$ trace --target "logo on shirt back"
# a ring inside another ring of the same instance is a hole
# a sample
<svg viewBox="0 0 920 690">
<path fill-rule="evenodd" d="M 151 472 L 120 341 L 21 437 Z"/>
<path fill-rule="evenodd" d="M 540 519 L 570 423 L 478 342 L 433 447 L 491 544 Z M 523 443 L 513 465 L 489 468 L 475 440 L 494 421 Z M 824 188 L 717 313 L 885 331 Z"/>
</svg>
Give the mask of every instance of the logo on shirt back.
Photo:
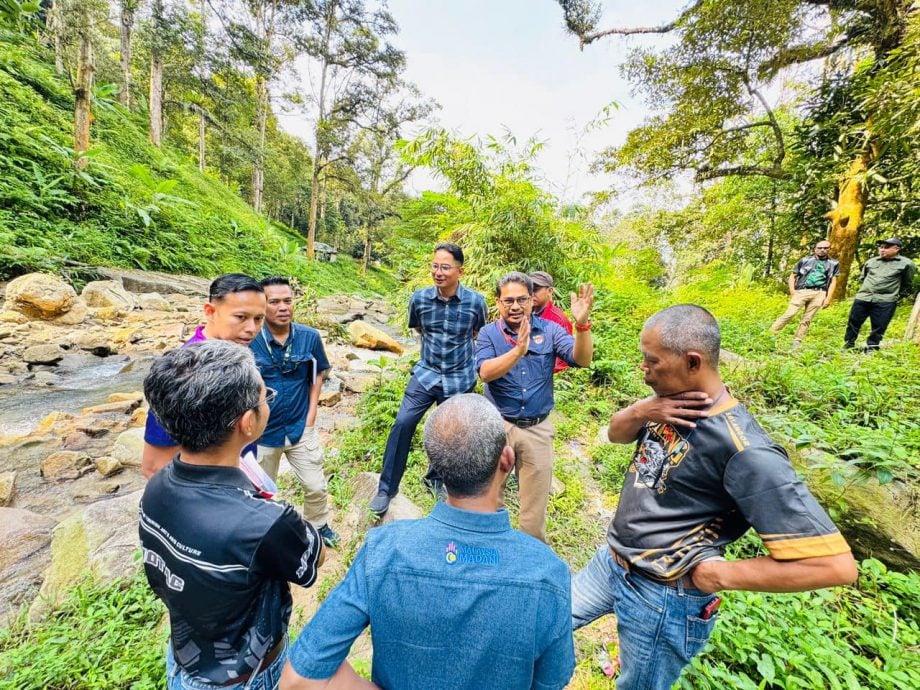
<svg viewBox="0 0 920 690">
<path fill-rule="evenodd" d="M 448 564 L 452 565 L 456 563 L 465 563 L 477 565 L 498 565 L 500 561 L 499 552 L 495 549 L 465 546 L 454 542 L 449 542 L 445 549 L 445 560 Z"/>
</svg>

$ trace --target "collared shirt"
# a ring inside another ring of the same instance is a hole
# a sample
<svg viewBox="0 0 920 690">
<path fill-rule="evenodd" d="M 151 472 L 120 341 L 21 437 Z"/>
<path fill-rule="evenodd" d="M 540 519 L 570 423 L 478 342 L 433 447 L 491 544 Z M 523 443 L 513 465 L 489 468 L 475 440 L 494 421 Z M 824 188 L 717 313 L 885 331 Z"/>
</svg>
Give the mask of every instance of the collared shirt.
<svg viewBox="0 0 920 690">
<path fill-rule="evenodd" d="M 545 320 L 554 322 L 563 327 L 569 335 L 573 334 L 573 328 L 572 324 L 563 311 L 550 300 L 541 311 L 533 313 L 534 315 Z M 555 364 L 553 374 L 558 373 L 568 368 L 568 364 L 558 357 Z"/>
<path fill-rule="evenodd" d="M 511 528 L 507 512 L 479 513 L 461 510 L 439 501 L 428 518 L 394 523 L 368 532 L 367 539 L 341 584 L 331 593 L 294 644 L 288 657 L 295 671 L 308 679 L 329 679 L 345 659 L 353 642 L 369 624 L 373 643 L 372 681 L 383 688 L 403 690 L 481 688 L 512 690 L 565 688 L 575 663 L 571 630 L 570 577 L 567 566 L 543 543 Z"/>
<path fill-rule="evenodd" d="M 553 371 L 557 357 L 572 366 L 579 366 L 574 359 L 574 337 L 557 324 L 537 317 L 532 317 L 530 339 L 527 353 L 502 377 L 485 384 L 485 395 L 498 409 L 502 416 L 508 419 L 533 418 L 548 414 L 554 406 L 553 385 Z M 483 328 L 477 341 L 476 368 L 478 372 L 485 361 L 505 354 L 515 347 L 516 334 L 507 327 L 502 319 Z"/>
<path fill-rule="evenodd" d="M 674 580 L 686 574 L 700 561 L 722 557 L 726 545 L 737 540 L 753 526 L 774 560 L 789 560 L 846 553 L 850 549 L 829 517 L 799 479 L 784 450 L 771 439 L 742 405 L 732 398 L 696 422 L 696 428 L 677 427 L 664 423 L 648 423 L 639 434 L 632 463 L 626 474 L 617 509 L 606 536 L 611 549 L 653 580 Z"/>
<path fill-rule="evenodd" d="M 418 290 L 412 296 L 409 303 L 409 327 L 417 329 L 421 332 L 421 350 L 420 359 L 413 372 L 418 382 L 428 390 L 440 384 L 447 397 L 469 391 L 476 382 L 474 335 L 486 324 L 487 312 L 485 298 L 479 293 L 459 285 L 455 294 L 447 299 L 442 298 L 435 286 Z"/>
<path fill-rule="evenodd" d="M 303 435 L 308 411 L 310 390 L 319 375 L 330 368 L 320 335 L 316 329 L 292 322 L 290 334 L 283 345 L 276 340 L 267 327 L 263 327 L 260 333 L 250 345 L 266 386 L 277 391 L 277 396 L 271 406 L 271 413 L 265 430 L 258 444 L 269 447 L 285 447 L 287 440 L 292 444 L 298 443 Z"/>
<path fill-rule="evenodd" d="M 866 262 L 862 269 L 862 277 L 863 281 L 854 299 L 868 302 L 885 303 L 895 302 L 899 299 L 910 295 L 913 288 L 913 281 L 917 271 L 915 264 L 909 259 L 897 254 L 894 258 L 885 260 L 880 257 L 873 257 Z"/>
<path fill-rule="evenodd" d="M 177 457 L 148 481 L 141 501 L 139 530 L 147 582 L 169 610 L 172 649 L 178 665 L 194 679 L 221 685 L 253 670 L 285 635 L 292 608 L 289 581 L 307 587 L 315 581 L 321 545 L 319 535 L 290 505 L 259 497 L 242 471 L 235 467 L 203 466 L 184 463 Z"/>
</svg>

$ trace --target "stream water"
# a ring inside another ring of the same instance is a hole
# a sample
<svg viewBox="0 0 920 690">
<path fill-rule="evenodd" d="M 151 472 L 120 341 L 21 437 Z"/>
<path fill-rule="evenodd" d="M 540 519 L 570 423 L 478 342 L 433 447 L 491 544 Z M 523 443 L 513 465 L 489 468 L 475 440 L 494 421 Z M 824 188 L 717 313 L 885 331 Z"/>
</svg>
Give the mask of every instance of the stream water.
<svg viewBox="0 0 920 690">
<path fill-rule="evenodd" d="M 103 358 L 88 354 L 65 355 L 57 367 L 48 367 L 58 378 L 53 385 L 36 385 L 28 383 L 0 388 L 0 436 L 15 436 L 30 433 L 45 416 L 57 411 L 77 413 L 84 407 L 105 403 L 111 393 L 141 390 L 143 380 L 152 360 L 152 356 L 133 358 L 124 355 Z M 56 483 L 43 480 L 39 472 L 42 458 L 60 449 L 60 438 L 14 446 L 0 447 L 0 471 L 17 471 L 16 490 L 13 506 L 47 514 L 59 520 L 75 509 L 77 504 L 99 499 L 100 480 L 92 473 L 74 481 Z M 121 485 L 119 492 L 139 487 L 143 484 L 137 472 L 117 475 L 110 481 Z M 91 441 L 87 451 L 90 455 L 99 455 L 114 444 L 115 436 L 108 434 Z"/>
</svg>

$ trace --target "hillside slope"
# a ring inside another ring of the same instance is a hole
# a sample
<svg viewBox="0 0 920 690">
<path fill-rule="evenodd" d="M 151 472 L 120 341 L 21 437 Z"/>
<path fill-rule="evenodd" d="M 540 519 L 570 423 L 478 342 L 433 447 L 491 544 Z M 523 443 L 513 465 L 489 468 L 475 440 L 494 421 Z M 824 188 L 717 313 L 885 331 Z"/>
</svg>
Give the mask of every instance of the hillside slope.
<svg viewBox="0 0 920 690">
<path fill-rule="evenodd" d="M 319 292 L 367 289 L 383 293 L 393 286 L 380 272 L 361 277 L 349 260 L 336 267 L 306 261 L 302 255 L 302 238 L 287 228 L 272 223 L 253 211 L 235 192 L 210 175 L 200 173 L 195 163 L 179 152 L 150 145 L 142 116 L 124 110 L 101 88 L 96 103 L 88 168 L 78 173 L 72 143 L 73 94 L 66 77 L 55 73 L 49 52 L 20 35 L 0 31 L 0 274 L 1 278 L 36 269 L 54 271 L 71 263 L 132 267 L 208 276 L 237 270 L 259 275 L 278 273 L 295 276 L 308 283 L 319 284 Z"/>
</svg>

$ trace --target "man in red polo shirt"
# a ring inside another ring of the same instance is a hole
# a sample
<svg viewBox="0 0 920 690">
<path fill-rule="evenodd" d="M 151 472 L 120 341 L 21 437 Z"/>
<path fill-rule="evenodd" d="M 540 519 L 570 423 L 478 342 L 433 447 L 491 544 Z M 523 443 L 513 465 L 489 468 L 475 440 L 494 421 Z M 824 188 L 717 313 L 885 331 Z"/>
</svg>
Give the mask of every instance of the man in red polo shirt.
<svg viewBox="0 0 920 690">
<path fill-rule="evenodd" d="M 528 274 L 533 284 L 533 314 L 538 317 L 556 323 L 565 329 L 569 335 L 573 335 L 573 326 L 562 310 L 553 303 L 552 298 L 554 291 L 554 281 L 551 275 L 541 270 Z M 563 360 L 557 357 L 553 372 L 555 374 L 569 367 Z"/>
</svg>

